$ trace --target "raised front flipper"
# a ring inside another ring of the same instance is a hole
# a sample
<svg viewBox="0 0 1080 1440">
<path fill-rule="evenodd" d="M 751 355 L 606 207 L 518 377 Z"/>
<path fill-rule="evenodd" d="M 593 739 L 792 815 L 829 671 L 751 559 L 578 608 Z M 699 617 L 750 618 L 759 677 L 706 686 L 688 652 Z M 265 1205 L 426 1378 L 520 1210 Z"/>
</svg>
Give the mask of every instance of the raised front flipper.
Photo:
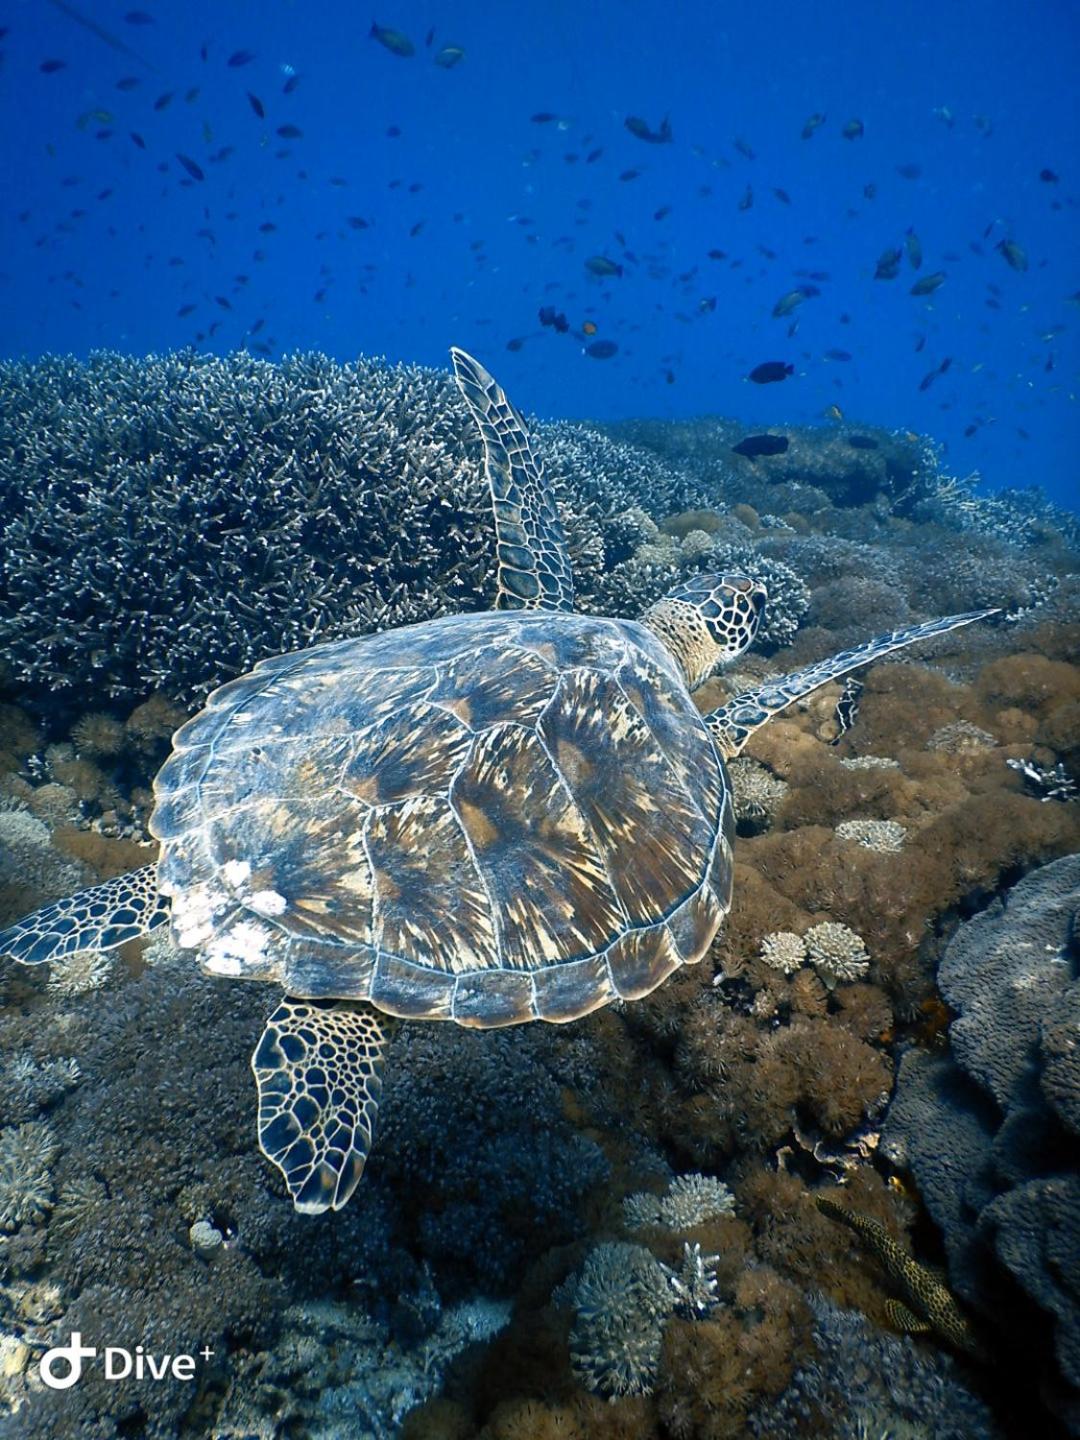
<svg viewBox="0 0 1080 1440">
<path fill-rule="evenodd" d="M 545 480 L 541 463 L 534 453 L 525 422 L 496 381 L 474 358 L 457 348 L 450 349 L 457 382 L 480 431 L 484 443 L 486 472 L 491 492 L 496 529 L 498 580 L 497 609 L 573 610 L 573 579 L 563 528 L 555 501 Z"/>
<path fill-rule="evenodd" d="M 269 1018 L 251 1061 L 259 1089 L 258 1134 L 262 1152 L 282 1171 L 296 1210 L 314 1214 L 342 1208 L 358 1185 L 371 1144 L 381 1091 L 385 1032 L 382 1014 L 364 1002 L 306 1000 L 286 997 Z"/>
<path fill-rule="evenodd" d="M 864 644 L 768 682 L 760 688 L 742 692 L 706 717 L 716 745 L 725 759 L 737 755 L 754 732 L 783 709 L 824 685 L 891 653 L 921 640 L 936 636 L 999 613 L 999 609 L 987 609 L 937 619 L 875 637 Z"/>
<path fill-rule="evenodd" d="M 47 905 L 27 916 L 0 933 L 0 953 L 28 965 L 63 959 L 82 950 L 106 951 L 165 924 L 169 917 L 169 900 L 158 891 L 155 865 L 148 865 Z"/>
</svg>

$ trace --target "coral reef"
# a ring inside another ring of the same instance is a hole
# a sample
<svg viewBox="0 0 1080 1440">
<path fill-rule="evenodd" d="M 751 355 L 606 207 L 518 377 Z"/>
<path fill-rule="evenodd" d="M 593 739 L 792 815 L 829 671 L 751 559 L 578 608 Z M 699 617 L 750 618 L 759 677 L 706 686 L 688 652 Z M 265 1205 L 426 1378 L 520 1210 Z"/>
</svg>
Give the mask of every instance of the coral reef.
<svg viewBox="0 0 1080 1440">
<path fill-rule="evenodd" d="M 1080 1423 L 1080 1048 L 1080 983 L 1076 945 L 1080 898 L 1080 858 L 1071 856 L 1039 868 L 961 927 L 951 941 L 938 968 L 942 993 L 956 1012 L 947 1056 L 914 1051 L 904 1057 L 885 1132 L 888 1153 L 913 1172 L 931 1215 L 944 1234 L 953 1287 L 1042 1371 L 1047 1392 L 1074 1430 Z M 1047 1369 L 1049 1356 L 1056 1355 L 1058 1377 Z"/>
</svg>

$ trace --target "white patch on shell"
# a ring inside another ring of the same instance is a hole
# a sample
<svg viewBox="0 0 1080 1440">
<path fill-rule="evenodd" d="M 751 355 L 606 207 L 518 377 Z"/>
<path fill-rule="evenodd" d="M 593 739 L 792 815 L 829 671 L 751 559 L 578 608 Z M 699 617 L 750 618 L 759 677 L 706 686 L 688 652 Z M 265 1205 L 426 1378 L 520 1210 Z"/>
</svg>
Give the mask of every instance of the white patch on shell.
<svg viewBox="0 0 1080 1440">
<path fill-rule="evenodd" d="M 206 886 L 198 886 L 175 894 L 171 909 L 171 921 L 177 944 L 184 949 L 196 949 L 214 933 L 214 908 L 210 893 Z"/>
<path fill-rule="evenodd" d="M 226 883 L 235 889 L 239 889 L 251 875 L 251 867 L 249 862 L 233 859 L 226 862 L 222 868 L 222 872 Z"/>
<path fill-rule="evenodd" d="M 266 927 L 253 921 L 242 921 L 230 929 L 226 934 L 215 939 L 203 952 L 203 965 L 208 972 L 225 976 L 239 976 L 246 969 L 257 966 L 264 960 L 266 946 L 271 936 Z"/>
<path fill-rule="evenodd" d="M 284 896 L 274 890 L 265 890 L 253 893 L 247 903 L 251 909 L 262 915 L 269 916 L 281 915 L 287 907 L 287 902 Z"/>
</svg>

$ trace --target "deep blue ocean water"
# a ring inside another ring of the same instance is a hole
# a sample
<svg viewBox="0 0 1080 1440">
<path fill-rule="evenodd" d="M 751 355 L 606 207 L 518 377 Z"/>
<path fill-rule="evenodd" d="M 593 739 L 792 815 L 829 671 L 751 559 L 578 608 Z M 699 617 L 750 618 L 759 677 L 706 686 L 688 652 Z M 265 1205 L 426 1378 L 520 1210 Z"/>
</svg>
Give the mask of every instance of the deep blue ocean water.
<svg viewBox="0 0 1080 1440">
<path fill-rule="evenodd" d="M 1077 69 L 1080 10 L 1064 0 L 947 0 L 946 5 L 545 3 L 395 4 L 373 18 L 409 38 L 415 53 L 403 57 L 370 35 L 370 10 L 338 3 L 5 0 L 0 7 L 0 350 L 6 357 L 110 348 L 138 354 L 190 345 L 223 353 L 246 346 L 270 357 L 306 349 L 445 365 L 451 342 L 480 355 L 520 404 L 543 415 L 606 418 L 724 413 L 764 426 L 811 420 L 836 404 L 848 419 L 929 433 L 946 447 L 945 467 L 996 487 L 1041 484 L 1057 502 L 1076 506 L 1078 319 Z M 894 279 L 874 279 L 878 259 L 913 231 L 922 249 L 920 268 L 904 253 Z M 746 375 L 773 359 L 795 368 L 782 383 L 755 385 Z M 656 136 L 668 118 L 671 140 L 641 140 L 625 124 L 634 116 Z M 777 319 L 775 304 L 801 285 L 816 291 Z M 946 278 L 933 294 L 911 295 L 911 285 L 940 271 Z M 622 275 L 591 275 L 590 257 L 611 259 Z M 563 333 L 537 319 L 545 306 L 566 319 Z M 465 51 L 456 64 L 434 63 L 448 45 Z M 599 340 L 619 347 L 608 359 L 586 353 Z"/>
</svg>

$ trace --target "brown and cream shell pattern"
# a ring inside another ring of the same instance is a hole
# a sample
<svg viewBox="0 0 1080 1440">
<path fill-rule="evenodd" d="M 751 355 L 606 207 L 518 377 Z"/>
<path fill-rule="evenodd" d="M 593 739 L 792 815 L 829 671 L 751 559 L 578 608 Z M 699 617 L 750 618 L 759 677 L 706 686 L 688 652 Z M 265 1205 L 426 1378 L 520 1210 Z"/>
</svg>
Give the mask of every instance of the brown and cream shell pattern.
<svg viewBox="0 0 1080 1440">
<path fill-rule="evenodd" d="M 612 1000 L 641 998 L 678 967 L 702 958 L 731 903 L 733 816 L 728 778 L 670 654 L 651 632 L 635 622 L 541 611 L 455 616 L 271 659 L 215 692 L 204 711 L 177 733 L 174 752 L 158 776 L 152 830 L 162 843 L 158 884 L 171 897 L 174 934 L 213 973 L 278 982 L 293 996 L 369 1000 L 387 1014 L 487 1028 L 535 1019 L 569 1022 Z"/>
</svg>

